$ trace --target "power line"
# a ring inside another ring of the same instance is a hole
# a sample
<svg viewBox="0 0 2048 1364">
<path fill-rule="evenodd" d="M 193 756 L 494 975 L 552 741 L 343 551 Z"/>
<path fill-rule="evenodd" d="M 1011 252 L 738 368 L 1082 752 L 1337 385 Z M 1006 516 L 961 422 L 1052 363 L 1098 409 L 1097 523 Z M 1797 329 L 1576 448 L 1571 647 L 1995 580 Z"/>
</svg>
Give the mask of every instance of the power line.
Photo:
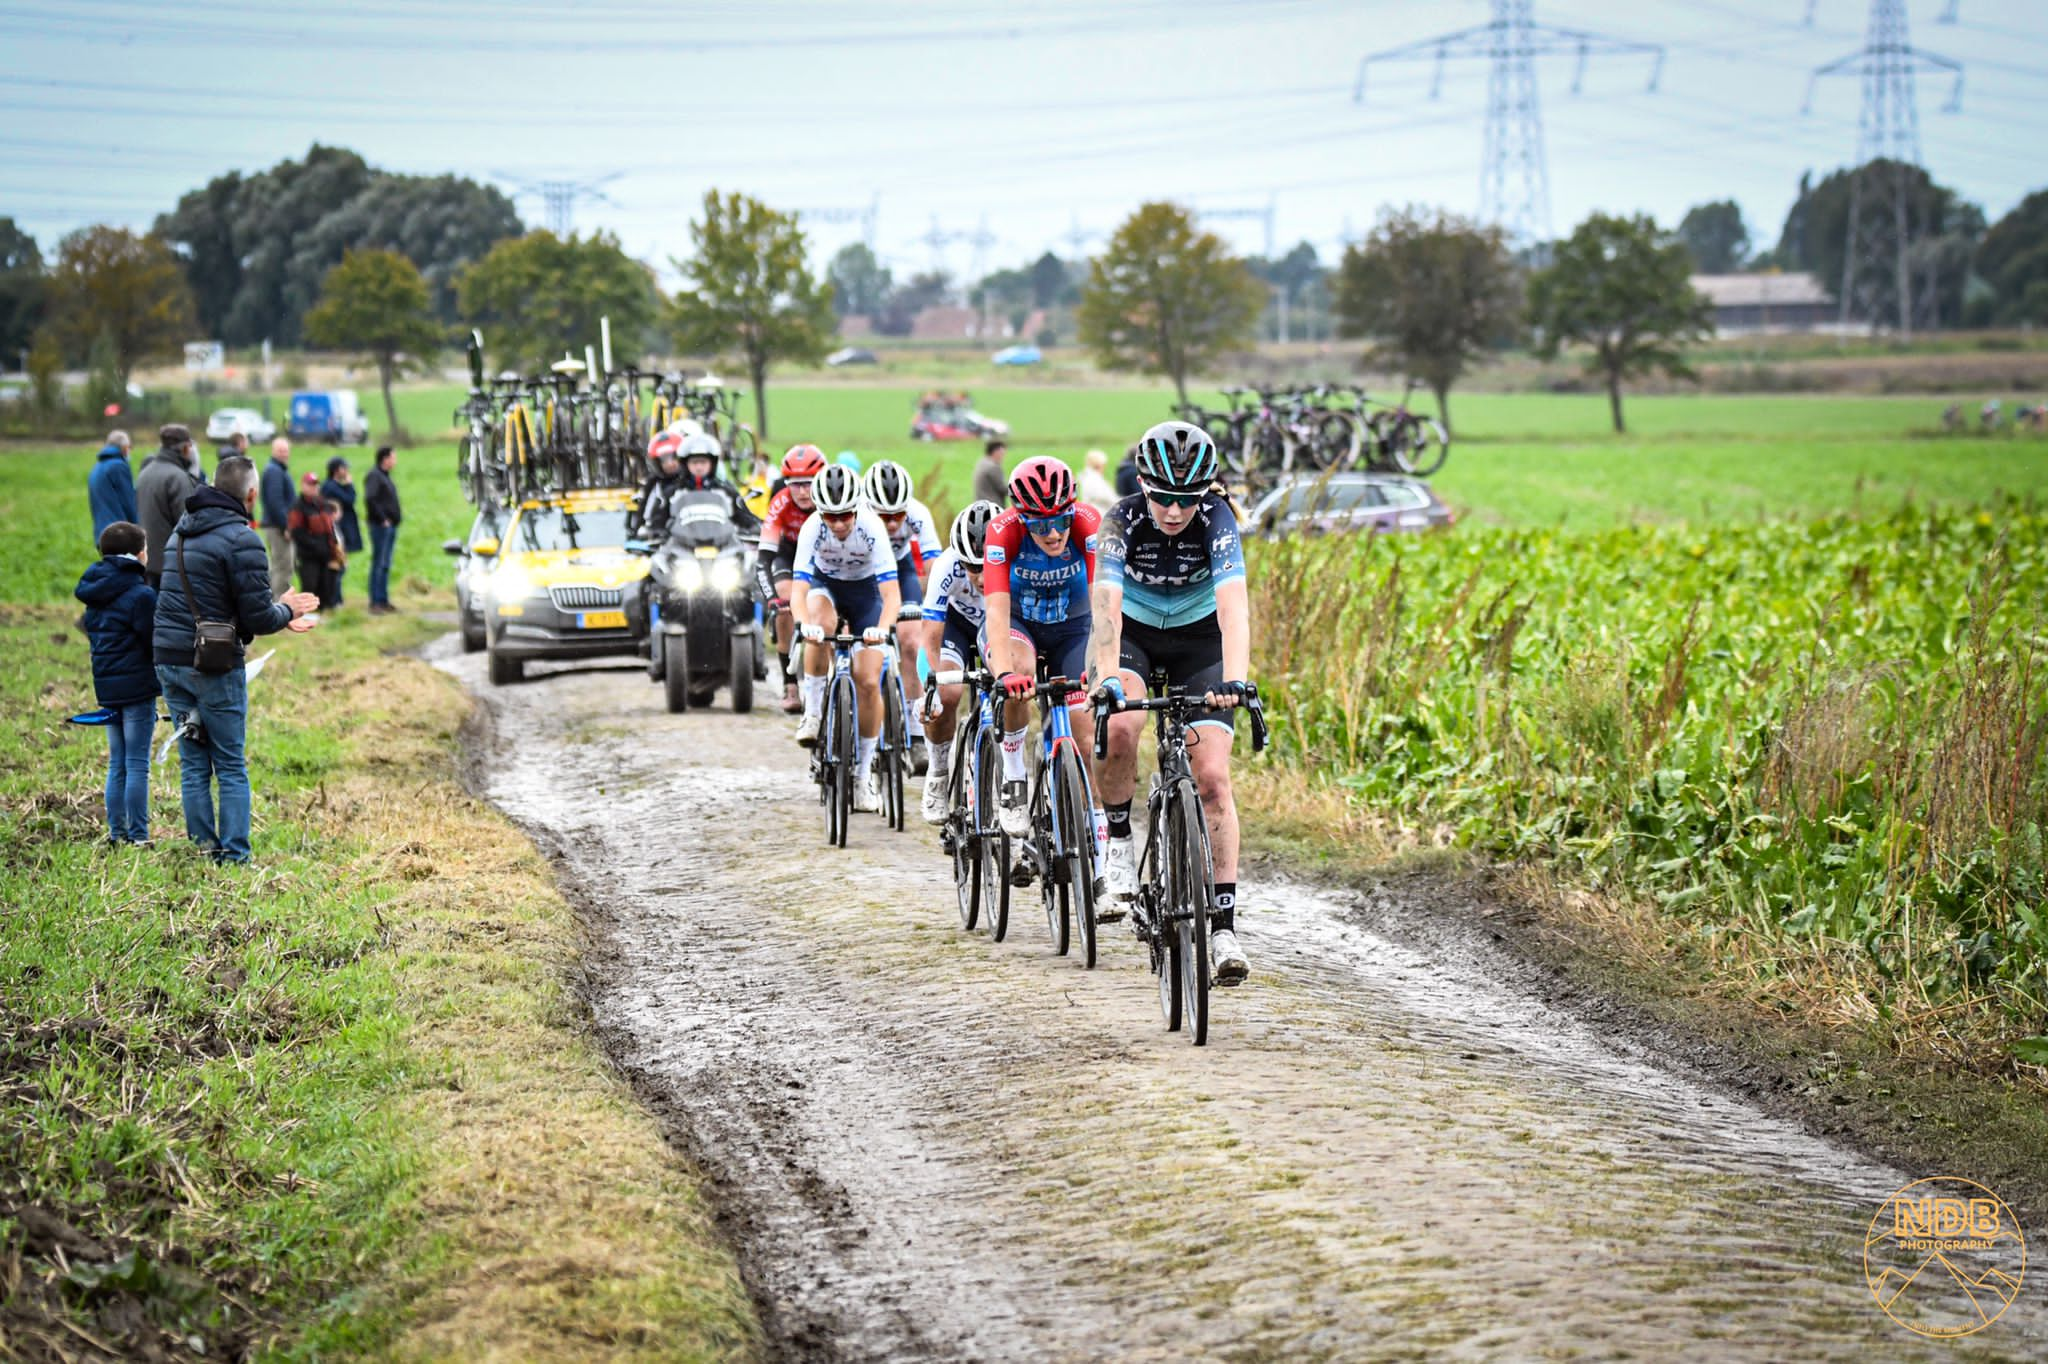
<svg viewBox="0 0 2048 1364">
<path fill-rule="evenodd" d="M 507 173 L 493 171 L 493 176 L 513 187 L 515 197 L 537 197 L 542 200 L 546 227 L 557 237 L 567 239 L 572 233 L 574 205 L 583 201 L 615 204 L 599 187 L 618 179 L 624 172 L 614 172 L 594 178 L 580 180 L 560 179 L 525 180 Z"/>
</svg>

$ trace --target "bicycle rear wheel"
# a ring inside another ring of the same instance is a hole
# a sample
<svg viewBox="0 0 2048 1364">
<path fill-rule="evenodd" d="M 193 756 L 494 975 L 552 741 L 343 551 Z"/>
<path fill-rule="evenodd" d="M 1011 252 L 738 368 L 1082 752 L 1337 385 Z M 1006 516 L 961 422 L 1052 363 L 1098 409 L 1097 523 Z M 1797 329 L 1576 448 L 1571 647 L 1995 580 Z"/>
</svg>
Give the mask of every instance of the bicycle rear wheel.
<svg viewBox="0 0 2048 1364">
<path fill-rule="evenodd" d="M 1193 1046 L 1205 1045 L 1208 1037 L 1210 981 L 1209 946 L 1209 921 L 1214 892 L 1207 834 L 1202 809 L 1191 782 L 1179 782 L 1168 800 L 1170 880 L 1173 890 L 1171 903 L 1180 951 L 1184 1018 Z"/>
<path fill-rule="evenodd" d="M 884 711 L 881 748 L 878 757 L 882 767 L 880 779 L 882 811 L 889 828 L 900 832 L 904 826 L 904 800 L 905 770 L 908 759 L 903 700 L 899 678 L 892 671 L 884 675 L 882 690 Z"/>
<path fill-rule="evenodd" d="M 837 677 L 832 684 L 828 722 L 831 728 L 829 812 L 831 840 L 834 846 L 846 847 L 851 812 L 856 748 L 855 708 L 852 685 L 849 679 Z"/>
<path fill-rule="evenodd" d="M 1061 863 L 1060 876 L 1080 942 L 1080 965 L 1092 969 L 1097 963 L 1097 937 L 1094 910 L 1094 828 L 1084 776 L 1076 753 L 1067 747 L 1056 756 L 1052 774 L 1058 843 L 1054 858 Z"/>
<path fill-rule="evenodd" d="M 993 941 L 1000 942 L 1006 937 L 1010 904 L 1010 842 L 1000 826 L 1002 757 L 996 726 L 983 726 L 978 734 L 974 769 L 976 784 L 969 821 L 983 832 L 969 831 L 980 845 L 981 900 L 984 918 Z"/>
<path fill-rule="evenodd" d="M 1442 425 L 1433 419 L 1417 418 L 1405 426 L 1406 439 L 1396 447 L 1395 458 L 1402 471 L 1414 477 L 1425 478 L 1439 470 L 1447 460 L 1449 437 Z"/>
<path fill-rule="evenodd" d="M 1357 425 L 1349 413 L 1330 409 L 1315 419 L 1312 434 L 1311 457 L 1318 468 L 1326 470 L 1347 468 L 1356 460 L 1359 450 L 1359 435 Z"/>
<path fill-rule="evenodd" d="M 1242 416 L 1229 417 L 1219 415 L 1214 424 L 1206 427 L 1216 444 L 1220 461 L 1231 474 L 1241 477 L 1249 473 L 1252 468 L 1246 445 L 1245 421 Z"/>
</svg>

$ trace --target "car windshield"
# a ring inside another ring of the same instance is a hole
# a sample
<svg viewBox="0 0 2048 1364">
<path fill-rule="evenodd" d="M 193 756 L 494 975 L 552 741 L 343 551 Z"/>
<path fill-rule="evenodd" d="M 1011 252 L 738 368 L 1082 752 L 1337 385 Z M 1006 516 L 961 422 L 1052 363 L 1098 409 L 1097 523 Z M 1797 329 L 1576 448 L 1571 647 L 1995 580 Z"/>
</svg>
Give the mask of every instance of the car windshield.
<svg viewBox="0 0 2048 1364">
<path fill-rule="evenodd" d="M 523 512 L 517 523 L 517 548 L 526 551 L 546 551 L 623 547 L 626 540 L 626 512 L 621 509 L 587 509 L 579 511 L 550 507 Z"/>
</svg>

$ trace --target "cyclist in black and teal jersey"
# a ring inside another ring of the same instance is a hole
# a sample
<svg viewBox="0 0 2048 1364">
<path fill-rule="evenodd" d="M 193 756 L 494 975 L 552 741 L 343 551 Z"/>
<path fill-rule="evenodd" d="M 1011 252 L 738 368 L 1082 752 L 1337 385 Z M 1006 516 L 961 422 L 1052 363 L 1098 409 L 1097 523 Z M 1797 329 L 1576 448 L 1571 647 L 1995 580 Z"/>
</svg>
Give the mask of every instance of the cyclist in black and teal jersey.
<svg viewBox="0 0 2048 1364">
<path fill-rule="evenodd" d="M 1103 518 L 1093 603 L 1096 699 L 1112 707 L 1144 695 L 1155 669 L 1164 669 L 1169 685 L 1202 692 L 1210 709 L 1194 723 L 1188 753 L 1209 831 L 1216 896 L 1211 938 L 1212 971 L 1219 986 L 1241 983 L 1249 967 L 1234 934 L 1240 830 L 1229 773 L 1235 707 L 1244 701 L 1249 669 L 1250 627 L 1243 547 L 1232 506 L 1213 486 L 1220 466 L 1214 441 L 1194 424 L 1171 420 L 1148 429 L 1136 450 L 1140 493 L 1120 499 Z M 1096 769 L 1108 820 L 1105 903 L 1115 909 L 1136 897 L 1136 870 L 1130 817 L 1143 714 L 1117 714 L 1110 721 L 1108 757 Z"/>
</svg>

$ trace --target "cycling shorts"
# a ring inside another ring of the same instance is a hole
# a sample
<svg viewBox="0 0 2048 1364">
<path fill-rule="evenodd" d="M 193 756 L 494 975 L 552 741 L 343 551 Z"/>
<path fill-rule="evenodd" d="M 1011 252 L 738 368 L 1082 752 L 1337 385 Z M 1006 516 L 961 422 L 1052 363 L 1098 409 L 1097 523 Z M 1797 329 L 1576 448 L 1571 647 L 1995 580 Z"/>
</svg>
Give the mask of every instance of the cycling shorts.
<svg viewBox="0 0 2048 1364">
<path fill-rule="evenodd" d="M 1214 613 L 1173 629 L 1160 629 L 1123 616 L 1120 640 L 1119 667 L 1137 676 L 1141 688 L 1150 689 L 1155 670 L 1164 671 L 1168 686 L 1185 688 L 1194 692 L 1208 692 L 1223 681 L 1222 635 Z M 1235 708 L 1222 710 L 1206 709 L 1191 723 L 1211 725 L 1235 731 Z"/>
<path fill-rule="evenodd" d="M 882 604 L 878 580 L 874 578 L 852 579 L 834 579 L 820 576 L 813 579 L 808 586 L 812 595 L 823 594 L 830 599 L 841 621 L 849 631 L 856 633 L 881 624 Z"/>
<path fill-rule="evenodd" d="M 979 626 L 950 608 L 944 618 L 943 631 L 939 653 L 941 663 L 946 670 L 971 668 L 979 659 Z"/>
<path fill-rule="evenodd" d="M 1013 621 L 1010 632 L 1012 640 L 1033 647 L 1041 663 L 1040 672 L 1046 676 L 1063 676 L 1075 682 L 1078 688 L 1085 689 L 1087 648 L 1090 632 L 1090 617 L 1084 617 L 1058 622 Z M 983 655 L 987 657 L 986 624 L 976 637 Z"/>
<path fill-rule="evenodd" d="M 913 546 L 913 552 L 897 559 L 897 580 L 901 591 L 903 605 L 920 604 L 924 598 L 923 582 Z"/>
</svg>

